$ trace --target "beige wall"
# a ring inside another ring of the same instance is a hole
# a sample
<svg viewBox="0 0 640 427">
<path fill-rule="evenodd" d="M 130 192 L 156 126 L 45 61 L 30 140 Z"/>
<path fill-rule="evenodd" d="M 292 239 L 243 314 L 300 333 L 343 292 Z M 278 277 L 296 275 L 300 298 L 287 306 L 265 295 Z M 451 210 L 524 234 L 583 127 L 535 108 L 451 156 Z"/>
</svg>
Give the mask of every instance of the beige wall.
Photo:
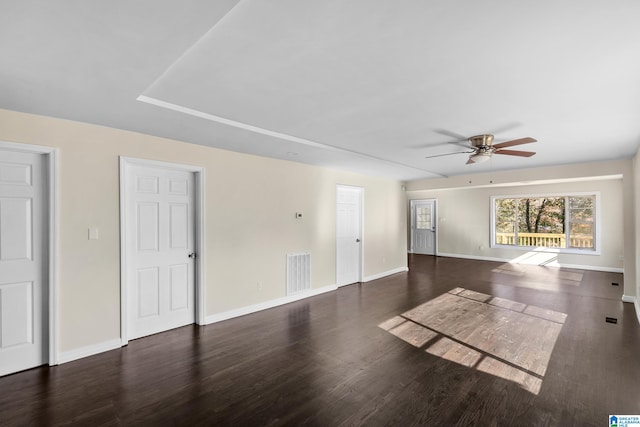
<svg viewBox="0 0 640 427">
<path fill-rule="evenodd" d="M 407 184 L 407 195 L 409 200 L 415 199 L 434 198 L 438 200 L 438 252 L 474 257 L 512 260 L 524 255 L 527 251 L 499 248 L 490 248 L 490 196 L 580 192 L 599 192 L 601 197 L 601 255 L 559 254 L 554 262 L 561 265 L 584 266 L 599 269 L 625 269 L 625 295 L 635 295 L 636 250 L 633 181 L 633 164 L 631 160 L 623 160 L 577 165 L 572 165 L 468 176 L 462 176 L 433 180 L 415 181 Z M 592 180 L 545 184 L 527 185 L 526 182 L 542 180 L 576 179 L 590 176 Z M 597 180 L 593 175 L 604 177 Z"/>
<path fill-rule="evenodd" d="M 400 182 L 332 170 L 296 163 L 241 154 L 98 126 L 0 110 L 0 140 L 57 147 L 59 151 L 59 309 L 60 351 L 64 352 L 112 340 L 120 336 L 119 155 L 200 166 L 206 170 L 206 313 L 210 315 L 275 299 L 285 295 L 285 268 L 286 252 L 310 251 L 312 255 L 312 286 L 318 288 L 335 284 L 335 193 L 337 184 L 363 186 L 365 193 L 364 276 L 372 276 L 407 266 L 405 195 Z M 100 240 L 88 240 L 88 227 L 100 228 Z M 297 211 L 305 213 L 303 219 L 294 219 Z"/>
</svg>

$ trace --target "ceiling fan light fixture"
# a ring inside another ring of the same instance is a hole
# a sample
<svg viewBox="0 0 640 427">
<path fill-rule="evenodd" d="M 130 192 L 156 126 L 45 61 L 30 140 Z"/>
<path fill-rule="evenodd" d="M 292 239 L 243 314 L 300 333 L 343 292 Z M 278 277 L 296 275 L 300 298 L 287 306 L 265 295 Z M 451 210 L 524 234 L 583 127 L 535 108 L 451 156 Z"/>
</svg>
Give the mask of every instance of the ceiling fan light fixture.
<svg viewBox="0 0 640 427">
<path fill-rule="evenodd" d="M 484 153 L 480 152 L 472 155 L 468 158 L 471 163 L 481 163 L 486 161 L 490 159 L 491 157 L 491 153 L 489 152 Z"/>
</svg>

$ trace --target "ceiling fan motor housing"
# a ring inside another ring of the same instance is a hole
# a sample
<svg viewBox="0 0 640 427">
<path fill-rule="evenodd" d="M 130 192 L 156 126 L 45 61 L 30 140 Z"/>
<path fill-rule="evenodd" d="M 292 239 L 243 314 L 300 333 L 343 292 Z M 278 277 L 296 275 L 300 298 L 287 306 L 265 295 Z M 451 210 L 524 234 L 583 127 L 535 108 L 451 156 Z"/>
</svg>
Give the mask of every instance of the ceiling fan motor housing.
<svg viewBox="0 0 640 427">
<path fill-rule="evenodd" d="M 494 137 L 494 135 L 488 134 L 481 134 L 483 135 L 479 135 L 473 136 L 468 139 L 470 144 L 475 148 L 484 147 L 491 147 Z"/>
</svg>

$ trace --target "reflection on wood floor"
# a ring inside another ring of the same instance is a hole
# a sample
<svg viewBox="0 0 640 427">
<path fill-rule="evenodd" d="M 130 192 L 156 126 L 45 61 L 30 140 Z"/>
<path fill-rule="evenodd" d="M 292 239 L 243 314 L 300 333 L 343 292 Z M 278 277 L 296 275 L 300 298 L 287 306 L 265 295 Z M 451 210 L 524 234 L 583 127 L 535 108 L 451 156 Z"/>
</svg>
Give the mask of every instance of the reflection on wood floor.
<svg viewBox="0 0 640 427">
<path fill-rule="evenodd" d="M 414 426 L 561 426 L 606 426 L 608 414 L 637 414 L 640 410 L 640 328 L 633 304 L 621 303 L 622 289 L 622 274 L 413 255 L 409 257 L 409 271 L 367 283 L 350 285 L 309 299 L 203 327 L 190 326 L 131 341 L 127 347 L 50 368 L 43 367 L 0 378 L 0 426 L 74 425 L 87 426 L 145 425 L 232 426 Z M 605 316 L 617 317 L 618 324 L 605 323 Z"/>
<path fill-rule="evenodd" d="M 456 288 L 379 325 L 383 329 L 432 355 L 515 382 L 531 393 L 538 394 L 556 341 L 567 316 L 566 314 L 461 288 Z"/>
</svg>

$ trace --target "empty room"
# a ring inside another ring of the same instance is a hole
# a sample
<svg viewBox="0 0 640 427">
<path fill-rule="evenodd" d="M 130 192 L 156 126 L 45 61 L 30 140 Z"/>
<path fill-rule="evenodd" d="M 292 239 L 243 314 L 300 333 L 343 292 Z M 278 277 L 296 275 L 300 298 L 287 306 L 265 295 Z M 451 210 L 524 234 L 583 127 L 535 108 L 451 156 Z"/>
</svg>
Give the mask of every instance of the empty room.
<svg viewBox="0 0 640 427">
<path fill-rule="evenodd" d="M 395 426 L 488 426 L 631 425 L 640 418 L 640 102 L 640 5 L 632 1 L 476 2 L 221 0 L 108 2 L 0 0 L 0 426 L 64 425 Z"/>
</svg>

